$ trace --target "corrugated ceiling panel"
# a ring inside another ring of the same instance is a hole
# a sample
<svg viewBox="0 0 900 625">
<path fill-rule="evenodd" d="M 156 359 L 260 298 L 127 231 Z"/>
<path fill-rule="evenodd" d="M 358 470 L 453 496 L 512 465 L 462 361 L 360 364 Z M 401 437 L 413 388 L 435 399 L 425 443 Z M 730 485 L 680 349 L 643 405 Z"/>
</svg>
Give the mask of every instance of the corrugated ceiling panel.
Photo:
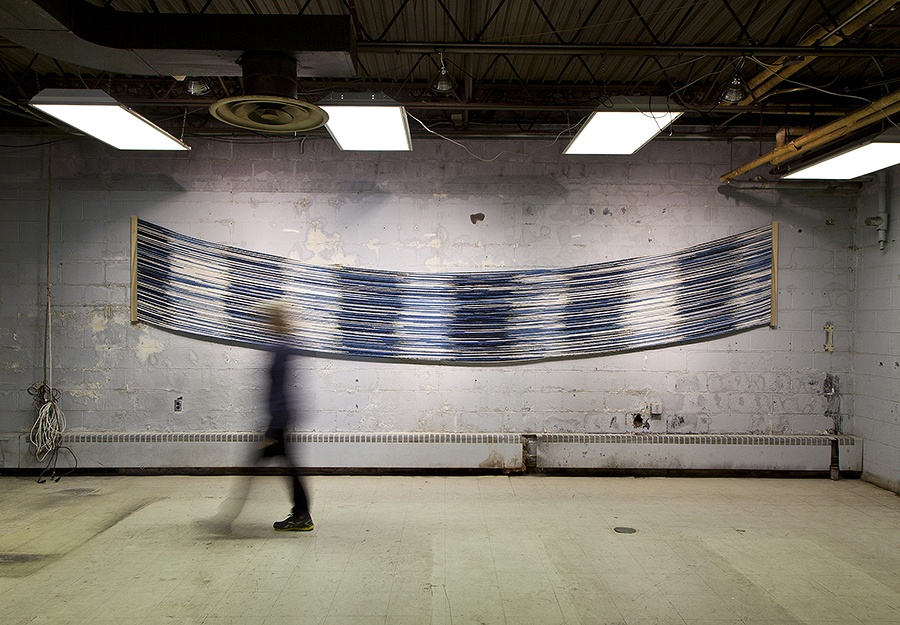
<svg viewBox="0 0 900 625">
<path fill-rule="evenodd" d="M 832 23 L 822 4 L 836 17 L 853 4 L 853 0 L 823 3 L 818 0 L 776 1 L 746 0 L 567 0 L 442 0 L 394 0 L 358 2 L 353 3 L 363 32 L 359 40 L 434 42 L 433 53 L 403 52 L 393 54 L 360 52 L 359 59 L 365 77 L 396 84 L 427 83 L 437 74 L 439 42 L 479 42 L 495 44 L 651 44 L 656 39 L 664 44 L 746 44 L 748 35 L 763 45 L 796 45 L 819 23 Z M 461 83 L 466 72 L 478 82 L 510 85 L 509 97 L 515 101 L 523 96 L 522 80 L 538 85 L 571 84 L 635 84 L 630 91 L 637 93 L 655 89 L 663 93 L 697 83 L 709 92 L 725 81 L 734 69 L 736 60 L 710 56 L 701 58 L 666 56 L 651 58 L 623 55 L 587 55 L 581 60 L 554 54 L 510 54 L 505 58 L 488 55 L 447 51 L 446 64 Z M 348 14 L 348 3 L 340 0 L 110 0 L 110 9 L 143 13 L 161 12 L 257 13 L 280 14 Z M 850 78 L 859 85 L 861 76 L 874 84 L 899 71 L 900 59 L 857 59 L 817 59 L 784 86 L 797 89 L 799 83 L 831 88 Z M 886 46 L 898 44 L 900 12 L 893 12 L 883 28 L 863 29 L 856 38 L 869 45 Z M 11 68 L 21 71 L 31 64 L 34 54 L 12 46 L 2 54 Z M 59 67 L 73 73 L 85 70 L 39 56 L 31 67 L 39 74 L 60 74 Z M 747 78 L 762 68 L 749 58 L 744 65 Z M 91 0 L 95 5 L 104 6 L 108 0 Z M 731 9 L 739 16 L 743 26 L 732 16 Z M 760 62 L 771 62 L 773 57 L 761 57 Z"/>
</svg>

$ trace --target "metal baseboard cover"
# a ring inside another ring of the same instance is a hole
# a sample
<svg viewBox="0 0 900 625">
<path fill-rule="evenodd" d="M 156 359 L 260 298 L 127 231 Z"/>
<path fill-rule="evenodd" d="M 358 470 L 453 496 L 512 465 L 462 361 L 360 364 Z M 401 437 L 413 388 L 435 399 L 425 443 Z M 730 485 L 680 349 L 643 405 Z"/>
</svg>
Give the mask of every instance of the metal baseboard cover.
<svg viewBox="0 0 900 625">
<path fill-rule="evenodd" d="M 862 440 L 851 436 L 804 435 L 706 434 L 643 434 L 538 434 L 537 467 L 547 469 L 662 469 L 760 471 L 829 471 L 832 439 L 837 439 L 840 453 L 840 471 L 862 471 Z"/>
<path fill-rule="evenodd" d="M 529 445 L 528 466 L 537 469 L 606 470 L 829 471 L 832 442 L 837 440 L 840 471 L 861 472 L 863 467 L 862 440 L 853 436 L 720 434 L 564 434 L 384 432 L 380 433 L 342 432 L 300 432 L 289 435 L 296 445 L 298 466 L 314 469 L 451 469 L 516 470 L 526 469 L 525 445 Z M 263 435 L 253 432 L 148 432 L 132 433 L 68 432 L 62 442 L 77 455 L 79 468 L 142 469 L 247 467 Z M 0 468 L 13 469 L 41 468 L 32 455 L 27 433 L 0 438 Z M 59 466 L 66 469 L 71 458 L 61 452 Z"/>
<path fill-rule="evenodd" d="M 290 441 L 296 443 L 297 465 L 308 468 L 461 469 L 522 469 L 522 438 L 519 434 L 487 433 L 399 433 L 297 432 L 290 435 Z M 64 443 L 76 453 L 80 467 L 162 468 L 171 467 L 248 467 L 257 445 L 262 439 L 262 434 L 245 432 L 111 433 L 82 432 L 65 434 Z"/>
</svg>

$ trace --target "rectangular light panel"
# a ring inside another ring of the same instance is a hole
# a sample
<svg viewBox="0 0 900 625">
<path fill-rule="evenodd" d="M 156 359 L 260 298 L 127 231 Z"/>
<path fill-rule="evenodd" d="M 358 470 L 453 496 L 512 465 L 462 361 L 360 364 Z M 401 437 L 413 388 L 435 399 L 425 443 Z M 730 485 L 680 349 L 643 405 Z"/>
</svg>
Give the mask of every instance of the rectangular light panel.
<svg viewBox="0 0 900 625">
<path fill-rule="evenodd" d="M 29 102 L 32 106 L 62 121 L 67 124 L 116 148 L 124 150 L 189 150 L 190 147 L 123 105 L 101 90 L 44 89 Z"/>
<path fill-rule="evenodd" d="M 329 116 L 326 128 L 341 150 L 372 151 L 411 151 L 412 147 L 405 109 L 401 106 L 355 105 L 320 106 Z"/>
<path fill-rule="evenodd" d="M 614 154 L 625 155 L 635 153 L 680 116 L 682 112 L 674 111 L 644 112 L 636 110 L 600 110 L 593 113 L 564 151 L 565 154 Z"/>
<path fill-rule="evenodd" d="M 900 143 L 874 142 L 862 146 L 783 176 L 783 179 L 791 179 L 796 180 L 809 179 L 848 180 L 886 168 L 900 163 Z"/>
</svg>

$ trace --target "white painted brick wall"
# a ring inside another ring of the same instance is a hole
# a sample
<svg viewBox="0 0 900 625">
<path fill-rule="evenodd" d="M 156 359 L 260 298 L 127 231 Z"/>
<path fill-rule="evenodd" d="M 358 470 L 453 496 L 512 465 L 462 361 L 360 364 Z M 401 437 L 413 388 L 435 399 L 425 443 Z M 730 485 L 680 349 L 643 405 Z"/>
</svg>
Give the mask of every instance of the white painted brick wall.
<svg viewBox="0 0 900 625">
<path fill-rule="evenodd" d="M 845 394 L 852 388 L 851 351 L 854 330 L 870 346 L 898 344 L 891 305 L 898 301 L 896 284 L 865 283 L 866 305 L 860 305 L 860 278 L 853 272 L 857 197 L 848 193 L 751 191 L 719 193 L 718 175 L 756 154 L 758 144 L 656 141 L 631 157 L 565 157 L 560 148 L 519 141 L 471 142 L 470 149 L 496 161 L 483 162 L 440 140 L 416 140 L 412 154 L 342 153 L 330 142 L 235 144 L 195 140 L 189 155 L 128 155 L 86 141 L 54 144 L 51 240 L 54 305 L 54 375 L 71 428 L 117 432 L 242 430 L 255 428 L 262 418 L 263 353 L 197 340 L 128 322 L 129 223 L 133 214 L 195 237 L 319 264 L 337 263 L 401 271 L 476 271 L 486 268 L 562 267 L 668 252 L 777 221 L 781 222 L 779 325 L 708 342 L 610 356 L 499 367 L 367 362 L 315 358 L 304 361 L 302 381 L 308 412 L 303 426 L 316 431 L 629 432 L 631 415 L 656 400 L 663 405 L 663 418 L 651 421 L 651 431 L 710 432 L 815 432 L 831 427 L 821 390 L 826 373 L 840 375 Z M 0 398 L 0 433 L 26 431 L 32 419 L 27 387 L 41 378 L 46 172 L 45 149 L 25 147 L 0 151 Z M 898 260 L 874 262 L 866 248 L 864 261 L 894 280 Z M 836 353 L 823 353 L 824 322 L 836 323 Z M 873 368 L 867 355 L 857 355 L 852 366 Z M 185 412 L 173 413 L 173 400 L 183 395 Z M 896 369 L 879 374 L 895 382 Z M 473 224 L 470 215 L 484 213 L 484 220 Z"/>
<path fill-rule="evenodd" d="M 884 179 L 880 177 L 866 185 L 861 194 L 856 229 L 857 264 L 854 271 L 855 289 L 853 296 L 855 318 L 853 328 L 853 416 L 848 422 L 848 432 L 865 437 L 864 475 L 882 486 L 900 492 L 900 250 L 897 233 L 900 222 L 900 171 L 895 166 L 888 174 L 888 210 L 890 218 L 887 243 L 883 251 L 878 248 L 875 228 L 864 224 L 866 218 L 876 216 L 881 202 L 880 194 Z"/>
</svg>

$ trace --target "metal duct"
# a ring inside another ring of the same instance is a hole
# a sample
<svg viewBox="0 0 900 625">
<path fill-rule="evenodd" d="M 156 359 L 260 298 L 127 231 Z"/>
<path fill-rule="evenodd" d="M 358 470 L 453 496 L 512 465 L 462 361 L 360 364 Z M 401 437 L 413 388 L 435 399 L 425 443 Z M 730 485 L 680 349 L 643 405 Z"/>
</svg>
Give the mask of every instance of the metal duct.
<svg viewBox="0 0 900 625">
<path fill-rule="evenodd" d="M 355 77 L 355 41 L 350 15 L 313 16 L 309 15 L 256 15 L 129 13 L 95 6 L 83 0 L 18 0 L 0 3 L 0 36 L 38 53 L 96 69 L 135 75 L 178 76 L 182 75 L 233 76 L 242 74 L 238 60 L 245 51 L 254 50 L 289 53 L 294 57 L 297 75 L 307 77 Z"/>
<path fill-rule="evenodd" d="M 313 104 L 297 100 L 297 78 L 296 61 L 291 55 L 274 52 L 250 51 L 241 56 L 239 63 L 242 69 L 245 95 L 225 98 L 212 104 L 209 109 L 210 113 L 219 120 L 233 126 L 254 131 L 284 133 L 303 132 L 319 128 L 327 122 L 328 116 L 323 109 Z"/>
<path fill-rule="evenodd" d="M 0 5 L 0 35 L 39 53 L 100 70 L 139 75 L 185 75 L 222 76 L 243 75 L 244 94 L 218 101 L 210 107 L 211 115 L 230 125 L 255 131 L 284 133 L 309 131 L 324 125 L 328 118 L 321 108 L 297 99 L 297 77 L 352 77 L 356 75 L 354 39 L 349 16 L 158 14 L 128 13 L 97 7 L 82 0 L 23 0 Z"/>
</svg>

